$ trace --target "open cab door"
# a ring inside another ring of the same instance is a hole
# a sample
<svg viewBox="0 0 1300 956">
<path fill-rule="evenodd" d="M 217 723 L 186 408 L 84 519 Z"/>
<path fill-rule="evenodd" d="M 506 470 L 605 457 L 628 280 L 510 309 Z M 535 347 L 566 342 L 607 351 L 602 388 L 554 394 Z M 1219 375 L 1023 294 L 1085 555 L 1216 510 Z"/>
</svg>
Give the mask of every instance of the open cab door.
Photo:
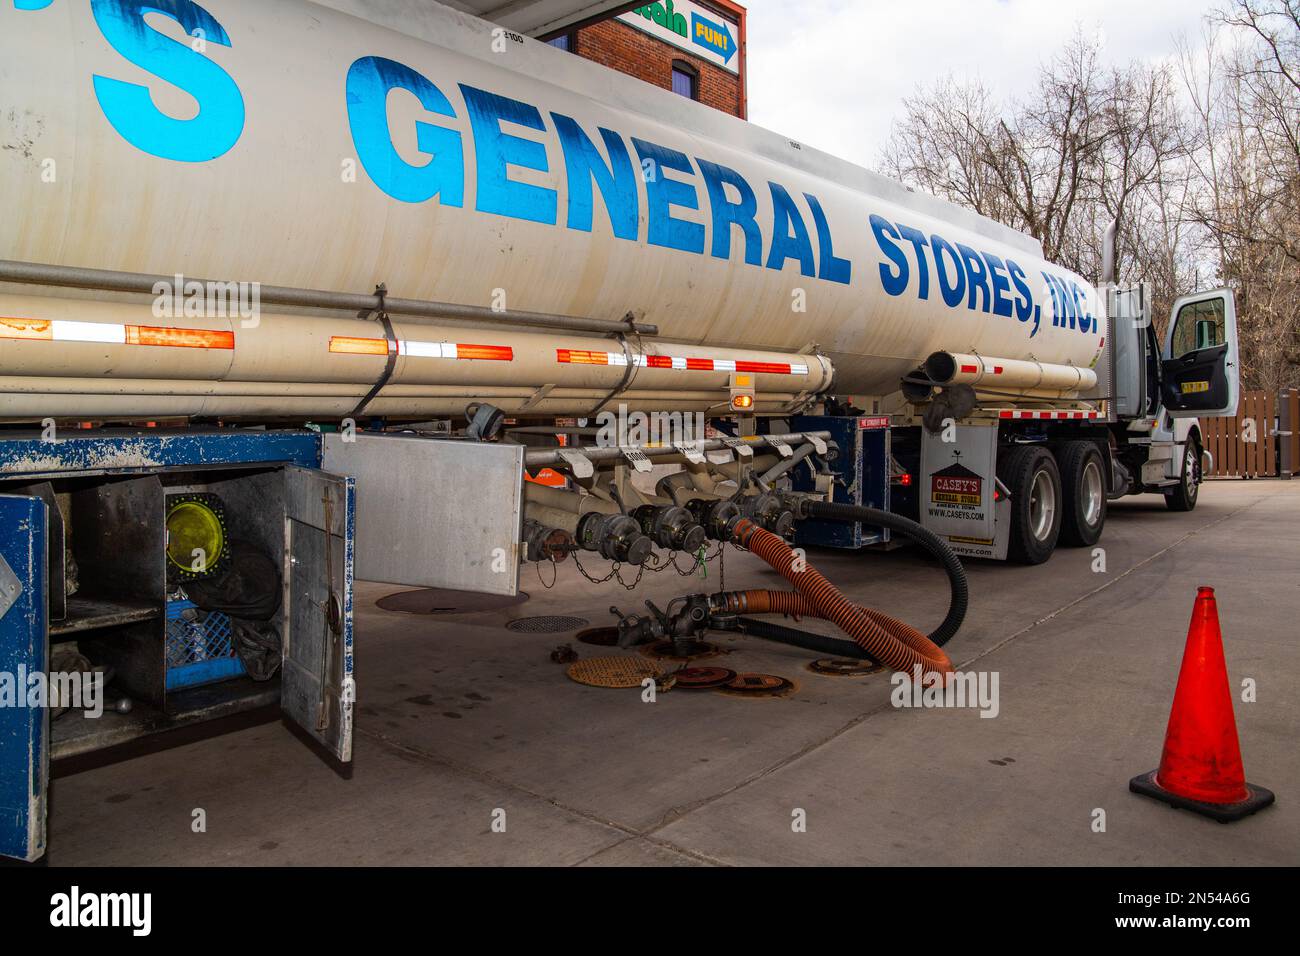
<svg viewBox="0 0 1300 956">
<path fill-rule="evenodd" d="M 1164 406 L 1173 418 L 1210 417 L 1236 415 L 1240 391 L 1240 363 L 1234 299 L 1230 290 L 1205 292 L 1179 298 L 1174 305 L 1163 352 L 1161 394 Z"/>
</svg>

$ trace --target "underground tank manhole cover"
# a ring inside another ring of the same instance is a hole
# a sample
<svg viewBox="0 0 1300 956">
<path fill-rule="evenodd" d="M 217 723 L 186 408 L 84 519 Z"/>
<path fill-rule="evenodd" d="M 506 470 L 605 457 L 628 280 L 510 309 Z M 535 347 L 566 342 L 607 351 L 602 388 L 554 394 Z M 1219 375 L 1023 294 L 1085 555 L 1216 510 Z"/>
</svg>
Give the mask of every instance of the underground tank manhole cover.
<svg viewBox="0 0 1300 956">
<path fill-rule="evenodd" d="M 534 616 L 516 619 L 509 622 L 506 626 L 510 631 L 525 633 L 561 633 L 575 631 L 588 625 L 589 621 L 583 618 L 570 616 Z"/>
<path fill-rule="evenodd" d="M 717 692 L 730 696 L 753 698 L 781 698 L 789 696 L 797 690 L 797 686 L 791 680 L 776 675 L 753 673 L 741 673 L 728 683 L 718 688 Z"/>
<path fill-rule="evenodd" d="M 529 599 L 528 594 L 521 592 L 513 597 L 447 589 L 420 589 L 399 592 L 380 598 L 376 603 L 381 609 L 415 614 L 467 614 L 493 611 L 522 604 Z"/>
<path fill-rule="evenodd" d="M 883 666 L 864 660 L 836 658 L 823 658 L 811 662 L 806 666 L 811 672 L 826 676 L 845 676 L 849 677 L 864 676 L 878 673 L 884 670 Z"/>
<path fill-rule="evenodd" d="M 609 688 L 632 688 L 640 686 L 647 677 L 658 681 L 663 671 L 656 663 L 642 658 L 624 657 L 606 657 L 580 660 L 571 664 L 566 671 L 571 680 L 590 686 Z"/>
</svg>

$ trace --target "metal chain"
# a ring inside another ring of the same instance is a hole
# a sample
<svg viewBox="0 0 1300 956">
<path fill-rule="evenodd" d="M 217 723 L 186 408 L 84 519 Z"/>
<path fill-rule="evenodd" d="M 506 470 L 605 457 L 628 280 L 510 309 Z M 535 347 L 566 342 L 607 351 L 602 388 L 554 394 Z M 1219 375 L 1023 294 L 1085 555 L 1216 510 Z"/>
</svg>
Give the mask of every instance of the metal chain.
<svg viewBox="0 0 1300 956">
<path fill-rule="evenodd" d="M 544 580 L 541 570 L 542 561 L 534 562 L 538 579 L 542 587 L 548 590 L 554 588 L 557 582 L 558 574 L 558 565 L 552 557 L 550 560 L 553 570 L 552 582 L 548 585 Z"/>
<path fill-rule="evenodd" d="M 589 574 L 583 567 L 575 551 L 574 556 L 575 565 L 584 578 L 594 584 L 602 584 L 607 582 L 614 578 L 620 565 L 617 562 L 613 564 L 611 572 L 603 578 L 598 579 Z"/>
<path fill-rule="evenodd" d="M 624 582 L 621 576 L 620 571 L 621 565 L 617 563 L 614 566 L 615 570 L 614 573 L 617 578 L 619 584 L 629 591 L 635 590 L 640 583 L 645 569 L 645 564 L 639 566 L 637 576 L 631 584 Z"/>
</svg>

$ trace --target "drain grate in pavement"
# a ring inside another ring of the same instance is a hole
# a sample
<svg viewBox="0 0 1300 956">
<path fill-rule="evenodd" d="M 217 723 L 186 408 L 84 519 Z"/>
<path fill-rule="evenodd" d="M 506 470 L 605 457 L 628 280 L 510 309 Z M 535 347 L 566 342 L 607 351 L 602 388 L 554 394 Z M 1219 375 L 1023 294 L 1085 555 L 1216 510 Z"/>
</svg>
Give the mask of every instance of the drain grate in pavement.
<svg viewBox="0 0 1300 956">
<path fill-rule="evenodd" d="M 510 631 L 525 633 L 543 633 L 548 634 L 575 631 L 588 625 L 589 621 L 583 618 L 570 616 L 534 616 L 517 619 L 509 622 L 506 626 Z"/>
</svg>

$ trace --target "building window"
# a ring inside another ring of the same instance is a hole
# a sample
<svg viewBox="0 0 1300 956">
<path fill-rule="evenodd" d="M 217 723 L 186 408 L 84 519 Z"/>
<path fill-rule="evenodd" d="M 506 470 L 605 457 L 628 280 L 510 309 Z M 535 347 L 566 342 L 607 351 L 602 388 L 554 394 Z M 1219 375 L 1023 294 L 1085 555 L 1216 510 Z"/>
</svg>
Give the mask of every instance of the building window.
<svg viewBox="0 0 1300 956">
<path fill-rule="evenodd" d="M 576 52 L 576 36 L 574 32 L 569 32 L 553 37 L 546 41 L 550 45 L 562 50 L 569 52 Z"/>
<path fill-rule="evenodd" d="M 674 60 L 672 70 L 672 91 L 693 100 L 699 100 L 699 72 L 689 64 L 683 61 Z"/>
</svg>

